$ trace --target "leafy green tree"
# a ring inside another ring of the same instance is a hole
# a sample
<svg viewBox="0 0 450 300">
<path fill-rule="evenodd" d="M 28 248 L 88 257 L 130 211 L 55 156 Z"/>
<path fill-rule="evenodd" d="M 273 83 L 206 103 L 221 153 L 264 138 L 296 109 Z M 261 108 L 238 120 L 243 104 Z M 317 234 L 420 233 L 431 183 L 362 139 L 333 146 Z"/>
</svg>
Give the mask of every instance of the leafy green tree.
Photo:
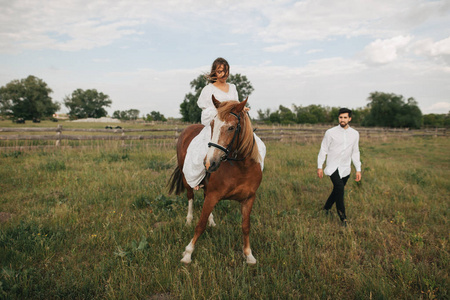
<svg viewBox="0 0 450 300">
<path fill-rule="evenodd" d="M 159 112 L 155 111 L 152 111 L 149 115 L 148 113 L 144 119 L 146 121 L 162 121 L 164 122 L 168 120 L 164 117 L 164 115 Z"/>
<path fill-rule="evenodd" d="M 363 119 L 362 126 L 400 127 L 421 128 L 422 114 L 414 98 L 410 98 L 405 101 L 404 97 L 401 95 L 391 94 L 380 92 L 372 92 L 368 98 L 370 111 L 368 115 Z"/>
<path fill-rule="evenodd" d="M 264 111 L 260 109 L 256 112 L 258 113 L 258 119 L 261 120 L 259 121 L 270 122 L 270 118 L 271 110 L 269 109 L 267 109 Z"/>
<path fill-rule="evenodd" d="M 450 125 L 450 112 L 446 114 L 427 114 L 423 116 L 423 125 L 427 127 L 449 127 Z"/>
<path fill-rule="evenodd" d="M 281 123 L 281 119 L 279 110 L 276 111 L 270 114 L 269 119 L 270 123 Z"/>
<path fill-rule="evenodd" d="M 326 122 L 327 110 L 326 108 L 321 106 L 322 105 L 316 105 L 312 104 L 314 105 L 309 105 L 308 107 L 310 114 L 314 116 L 317 121 L 317 123 L 324 123 Z"/>
<path fill-rule="evenodd" d="M 363 108 L 353 109 L 352 112 L 352 119 L 351 123 L 354 124 L 361 124 L 365 117 L 370 113 L 370 109 L 367 107 Z M 336 118 L 337 120 L 337 117 Z"/>
<path fill-rule="evenodd" d="M 281 105 L 279 107 L 278 113 L 279 111 L 280 123 L 283 124 L 288 124 L 295 123 L 296 115 L 288 108 Z"/>
<path fill-rule="evenodd" d="M 311 111 L 311 106 L 303 107 L 294 105 L 294 110 L 296 114 L 296 123 L 303 124 L 314 124 L 318 123 L 318 118 L 316 114 L 318 114 Z"/>
<path fill-rule="evenodd" d="M 194 94 L 190 93 L 186 94 L 184 99 L 180 106 L 180 113 L 182 116 L 182 120 L 186 122 L 199 123 L 201 120 L 201 109 L 197 106 L 197 101 L 203 88 L 207 85 L 207 81 L 204 75 L 199 75 L 198 77 L 190 82 L 190 86 L 194 89 Z"/>
<path fill-rule="evenodd" d="M 131 110 L 121 111 L 118 110 L 113 112 L 113 118 L 119 119 L 122 120 L 135 120 L 138 118 L 140 111 L 136 109 L 129 109 Z"/>
<path fill-rule="evenodd" d="M 339 114 L 339 109 L 341 109 L 337 107 L 333 107 L 328 111 L 325 122 L 328 123 L 332 124 L 337 122 Z M 354 111 L 353 109 L 352 118 L 352 124 L 354 120 L 353 118 L 354 116 Z"/>
<path fill-rule="evenodd" d="M 237 74 L 230 74 L 228 79 L 227 81 L 234 84 L 238 93 L 239 99 L 235 99 L 241 102 L 251 95 L 251 94 L 254 90 L 254 89 L 251 83 L 247 78 L 245 75 Z"/>
<path fill-rule="evenodd" d="M 199 123 L 201 120 L 201 109 L 198 107 L 197 102 L 198 99 L 202 90 L 208 83 L 204 75 L 200 75 L 190 83 L 191 88 L 194 89 L 194 93 L 191 92 L 185 95 L 184 101 L 180 104 L 180 113 L 182 116 L 182 120 L 186 122 Z M 235 99 L 241 101 L 242 101 L 250 95 L 254 90 L 254 89 L 247 77 L 240 74 L 230 74 L 227 81 L 231 83 L 235 84 L 238 94 L 239 99 Z"/>
<path fill-rule="evenodd" d="M 86 90 L 78 89 L 73 92 L 71 96 L 66 96 L 64 99 L 64 104 L 69 110 L 68 114 L 71 119 L 86 118 L 98 118 L 107 116 L 107 112 L 104 107 L 109 107 L 112 103 L 109 96 L 97 91 L 96 89 L 90 89 Z"/>
<path fill-rule="evenodd" d="M 14 80 L 0 88 L 0 114 L 6 116 L 11 116 L 16 118 L 33 119 L 40 119 L 46 117 L 51 117 L 54 113 L 60 109 L 60 104 L 52 101 L 50 95 L 52 91 L 43 80 L 31 75 L 26 78 L 27 79 Z"/>
</svg>

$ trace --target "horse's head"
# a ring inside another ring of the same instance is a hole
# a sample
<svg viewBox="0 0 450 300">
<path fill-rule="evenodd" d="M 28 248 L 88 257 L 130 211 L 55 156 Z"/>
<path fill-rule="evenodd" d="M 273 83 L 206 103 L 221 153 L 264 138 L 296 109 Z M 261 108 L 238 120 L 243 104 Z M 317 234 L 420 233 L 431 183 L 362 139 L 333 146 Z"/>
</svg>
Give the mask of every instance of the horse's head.
<svg viewBox="0 0 450 300">
<path fill-rule="evenodd" d="M 212 135 L 211 141 L 208 145 L 209 149 L 205 158 L 204 162 L 207 172 L 213 172 L 217 170 L 223 160 L 228 159 L 228 154 L 232 152 L 247 151 L 253 152 L 253 144 L 254 146 L 253 134 L 248 116 L 244 111 L 248 98 L 244 102 L 232 101 L 219 102 L 213 95 L 212 100 L 218 111 L 217 115 L 211 123 Z"/>
</svg>

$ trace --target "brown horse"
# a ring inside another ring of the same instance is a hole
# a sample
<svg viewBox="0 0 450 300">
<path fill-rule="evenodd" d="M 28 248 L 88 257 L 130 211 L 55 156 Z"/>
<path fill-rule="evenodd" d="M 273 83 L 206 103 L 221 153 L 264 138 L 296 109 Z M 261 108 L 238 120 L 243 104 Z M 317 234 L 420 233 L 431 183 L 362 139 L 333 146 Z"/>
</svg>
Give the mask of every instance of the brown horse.
<svg viewBox="0 0 450 300">
<path fill-rule="evenodd" d="M 212 101 L 219 112 L 211 123 L 212 137 L 204 163 L 208 175 L 202 182 L 204 190 L 204 202 L 200 218 L 195 228 L 195 234 L 183 253 L 182 262 L 187 264 L 191 262 L 191 256 L 198 239 L 204 231 L 209 217 L 211 226 L 212 211 L 216 204 L 223 199 L 237 200 L 241 205 L 243 240 L 243 250 L 247 263 L 255 264 L 256 260 L 252 254 L 249 238 L 250 226 L 250 215 L 255 198 L 255 194 L 262 180 L 262 173 L 260 163 L 260 157 L 254 137 L 250 119 L 244 109 L 247 99 L 243 102 L 233 101 L 218 102 L 212 95 Z M 169 182 L 169 192 L 179 194 L 186 189 L 189 202 L 189 211 L 191 208 L 194 194 L 192 189 L 187 183 L 182 172 L 187 149 L 190 142 L 205 126 L 196 124 L 188 127 L 180 134 L 177 145 L 177 153 L 178 165 L 174 171 Z M 192 211 L 187 219 L 192 218 Z"/>
</svg>

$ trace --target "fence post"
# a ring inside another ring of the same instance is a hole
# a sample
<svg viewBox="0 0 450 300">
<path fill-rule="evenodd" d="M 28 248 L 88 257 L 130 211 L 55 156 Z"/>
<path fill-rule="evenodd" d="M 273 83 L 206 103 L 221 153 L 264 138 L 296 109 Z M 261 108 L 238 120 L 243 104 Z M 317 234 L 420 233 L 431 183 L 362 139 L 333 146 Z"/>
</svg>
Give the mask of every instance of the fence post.
<svg viewBox="0 0 450 300">
<path fill-rule="evenodd" d="M 57 127 L 56 132 L 57 132 L 57 136 L 55 146 L 57 147 L 61 146 L 60 145 L 62 130 L 62 125 L 59 124 Z"/>
<path fill-rule="evenodd" d="M 122 147 L 126 146 L 125 145 L 125 138 L 124 140 L 125 133 L 123 129 L 124 128 L 120 129 L 122 133 L 121 136 L 123 137 L 122 140 Z"/>
</svg>

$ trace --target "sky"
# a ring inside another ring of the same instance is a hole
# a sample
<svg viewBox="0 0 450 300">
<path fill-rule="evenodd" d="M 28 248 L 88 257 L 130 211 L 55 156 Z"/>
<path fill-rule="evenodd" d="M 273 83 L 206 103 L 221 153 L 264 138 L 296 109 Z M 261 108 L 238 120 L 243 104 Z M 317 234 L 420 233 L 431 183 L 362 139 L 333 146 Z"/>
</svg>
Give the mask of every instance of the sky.
<svg viewBox="0 0 450 300">
<path fill-rule="evenodd" d="M 180 118 L 180 105 L 187 93 L 193 92 L 189 83 L 198 76 L 208 72 L 215 58 L 222 57 L 229 61 L 231 74 L 239 73 L 246 76 L 255 89 L 249 98 L 251 116 L 256 118 L 258 110 L 277 110 L 280 104 L 286 107 L 316 105 L 332 107 L 361 108 L 367 106 L 370 93 L 376 91 L 401 95 L 406 99 L 412 97 L 417 101 L 422 113 L 448 113 L 450 109 L 450 0 L 307 0 L 299 1 L 277 0 L 162 0 L 116 0 L 0 0 L 0 86 L 32 75 L 44 80 L 53 91 L 52 100 L 61 103 L 61 112 L 68 112 L 62 101 L 76 89 L 94 89 L 109 96 L 113 103 L 107 110 L 110 115 L 117 110 L 139 109 L 141 116 L 157 110 L 166 117 Z"/>
</svg>

